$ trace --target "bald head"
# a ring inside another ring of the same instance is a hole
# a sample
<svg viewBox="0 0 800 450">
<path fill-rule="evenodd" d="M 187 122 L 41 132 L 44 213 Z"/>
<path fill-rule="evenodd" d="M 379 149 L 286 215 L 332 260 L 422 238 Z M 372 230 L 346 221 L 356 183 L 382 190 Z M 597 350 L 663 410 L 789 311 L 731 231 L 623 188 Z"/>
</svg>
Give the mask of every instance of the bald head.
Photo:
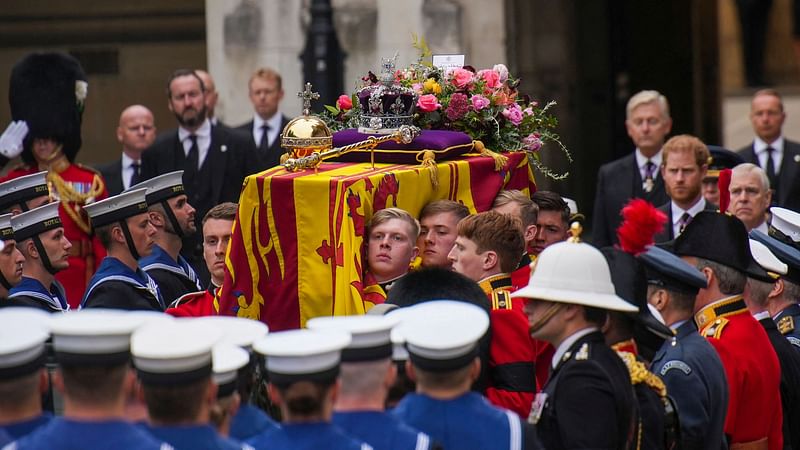
<svg viewBox="0 0 800 450">
<path fill-rule="evenodd" d="M 124 109 L 120 116 L 119 125 L 117 129 L 117 139 L 122 145 L 124 153 L 135 160 L 139 160 L 143 151 L 149 147 L 153 142 L 156 136 L 156 131 L 153 114 L 149 109 L 141 105 L 133 105 Z"/>
<path fill-rule="evenodd" d="M 216 90 L 214 81 L 210 74 L 203 70 L 195 70 L 195 72 L 202 81 L 205 88 L 205 94 L 207 112 L 207 116 L 211 118 L 215 117 L 215 109 L 218 99 L 218 94 Z"/>
</svg>

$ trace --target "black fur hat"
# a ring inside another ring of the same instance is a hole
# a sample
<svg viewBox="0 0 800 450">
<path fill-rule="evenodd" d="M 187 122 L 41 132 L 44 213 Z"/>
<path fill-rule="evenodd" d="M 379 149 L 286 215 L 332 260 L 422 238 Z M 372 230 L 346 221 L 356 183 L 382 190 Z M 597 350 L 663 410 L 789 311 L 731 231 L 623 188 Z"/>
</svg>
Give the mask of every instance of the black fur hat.
<svg viewBox="0 0 800 450">
<path fill-rule="evenodd" d="M 10 78 L 9 100 L 12 120 L 23 120 L 27 122 L 29 132 L 24 141 L 23 160 L 30 164 L 35 162 L 31 148 L 34 138 L 49 138 L 61 143 L 63 152 L 71 162 L 81 147 L 81 122 L 87 90 L 86 76 L 79 62 L 73 57 L 64 53 L 49 52 L 28 54 L 13 67 Z"/>
</svg>

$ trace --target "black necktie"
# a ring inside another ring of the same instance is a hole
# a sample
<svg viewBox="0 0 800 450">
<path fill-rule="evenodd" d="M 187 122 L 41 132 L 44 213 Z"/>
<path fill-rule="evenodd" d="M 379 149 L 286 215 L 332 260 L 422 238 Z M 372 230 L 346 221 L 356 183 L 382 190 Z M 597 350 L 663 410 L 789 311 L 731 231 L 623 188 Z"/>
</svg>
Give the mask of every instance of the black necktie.
<svg viewBox="0 0 800 450">
<path fill-rule="evenodd" d="M 680 217 L 678 222 L 679 228 L 679 234 L 682 234 L 686 227 L 691 221 L 693 217 L 687 212 L 684 212 L 682 216 Z"/>
<path fill-rule="evenodd" d="M 268 133 L 270 128 L 268 124 L 264 124 L 261 128 L 262 132 L 262 136 L 259 145 L 259 152 L 262 156 L 266 156 L 268 152 L 269 146 L 269 142 Z"/>
<path fill-rule="evenodd" d="M 140 169 L 141 167 L 139 162 L 133 161 L 130 166 L 133 170 L 129 182 L 129 187 L 138 184 L 141 180 L 141 173 Z"/>
<path fill-rule="evenodd" d="M 189 138 L 191 141 L 191 146 L 188 154 L 186 160 L 184 171 L 184 180 L 189 184 L 191 184 L 195 177 L 198 171 L 199 147 L 198 149 L 197 136 L 195 135 L 190 135 Z"/>
<path fill-rule="evenodd" d="M 770 182 L 771 187 L 776 190 L 777 184 L 777 176 L 773 159 L 773 154 L 775 150 L 771 147 L 767 147 L 766 150 L 767 155 L 767 159 L 765 167 L 765 171 Z"/>
</svg>

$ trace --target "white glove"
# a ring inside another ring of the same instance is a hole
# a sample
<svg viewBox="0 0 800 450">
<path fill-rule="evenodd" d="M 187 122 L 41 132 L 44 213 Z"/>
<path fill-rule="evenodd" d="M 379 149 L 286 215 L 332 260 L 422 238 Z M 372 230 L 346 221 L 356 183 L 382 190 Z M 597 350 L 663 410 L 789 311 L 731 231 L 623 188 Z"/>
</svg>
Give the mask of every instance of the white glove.
<svg viewBox="0 0 800 450">
<path fill-rule="evenodd" d="M 20 155 L 23 150 L 23 141 L 29 130 L 29 129 L 25 121 L 12 121 L 0 137 L 0 154 L 8 159 L 12 159 Z"/>
</svg>

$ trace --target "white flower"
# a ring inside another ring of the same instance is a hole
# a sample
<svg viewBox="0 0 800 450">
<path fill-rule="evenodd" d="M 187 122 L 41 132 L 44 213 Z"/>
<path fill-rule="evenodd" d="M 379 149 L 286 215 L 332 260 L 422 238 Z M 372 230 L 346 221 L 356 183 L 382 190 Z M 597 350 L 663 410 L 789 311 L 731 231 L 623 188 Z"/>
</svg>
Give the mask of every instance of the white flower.
<svg viewBox="0 0 800 450">
<path fill-rule="evenodd" d="M 503 64 L 497 64 L 493 66 L 493 70 L 499 74 L 500 78 L 500 82 L 505 82 L 508 78 L 508 73 L 509 75 L 508 68 Z"/>
<path fill-rule="evenodd" d="M 87 96 L 88 90 L 88 82 L 81 80 L 76 80 L 75 85 L 75 91 L 76 101 L 79 106 L 82 106 Z"/>
</svg>

